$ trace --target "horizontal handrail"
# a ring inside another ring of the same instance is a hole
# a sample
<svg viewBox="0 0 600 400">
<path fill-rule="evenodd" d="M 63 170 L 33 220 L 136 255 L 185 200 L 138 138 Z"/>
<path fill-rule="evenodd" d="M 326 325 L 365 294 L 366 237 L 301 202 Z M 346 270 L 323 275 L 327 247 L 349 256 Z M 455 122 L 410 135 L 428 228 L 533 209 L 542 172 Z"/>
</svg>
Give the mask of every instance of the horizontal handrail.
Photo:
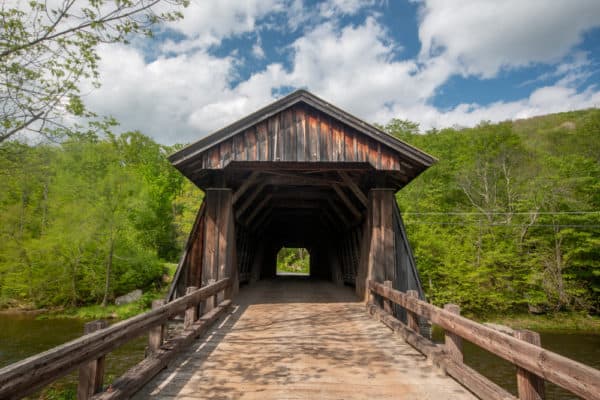
<svg viewBox="0 0 600 400">
<path fill-rule="evenodd" d="M 84 363 L 98 358 L 110 352 L 128 341 L 145 333 L 151 328 L 162 323 L 222 291 L 231 285 L 230 279 L 226 278 L 204 287 L 164 305 L 115 324 L 108 327 L 83 336 L 0 369 L 0 399 L 26 395 L 34 391 L 48 383 L 63 376 Z"/>
<path fill-rule="evenodd" d="M 437 325 L 508 361 L 576 394 L 587 399 L 600 399 L 600 371 L 571 359 L 492 329 L 484 325 L 442 309 L 397 290 L 387 287 L 380 283 L 369 281 L 369 290 L 427 319 Z"/>
</svg>

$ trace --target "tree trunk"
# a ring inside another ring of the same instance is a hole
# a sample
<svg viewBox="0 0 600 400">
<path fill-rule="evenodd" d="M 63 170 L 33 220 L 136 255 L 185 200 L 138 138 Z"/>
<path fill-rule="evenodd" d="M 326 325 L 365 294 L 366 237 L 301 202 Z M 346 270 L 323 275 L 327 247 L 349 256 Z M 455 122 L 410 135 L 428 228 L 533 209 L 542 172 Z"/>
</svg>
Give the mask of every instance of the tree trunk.
<svg viewBox="0 0 600 400">
<path fill-rule="evenodd" d="M 107 305 L 110 288 L 110 282 L 112 266 L 113 259 L 114 253 L 114 239 L 111 234 L 109 252 L 106 267 L 105 290 L 103 300 L 101 305 L 104 307 Z"/>
</svg>

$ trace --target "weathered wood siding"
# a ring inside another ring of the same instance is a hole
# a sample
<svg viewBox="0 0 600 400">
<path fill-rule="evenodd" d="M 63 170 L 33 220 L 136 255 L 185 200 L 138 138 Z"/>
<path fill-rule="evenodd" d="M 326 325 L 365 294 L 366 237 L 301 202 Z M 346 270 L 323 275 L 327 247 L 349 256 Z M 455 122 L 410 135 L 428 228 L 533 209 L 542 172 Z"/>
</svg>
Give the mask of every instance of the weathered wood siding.
<svg viewBox="0 0 600 400">
<path fill-rule="evenodd" d="M 222 169 L 233 161 L 245 162 L 268 161 L 313 162 L 367 162 L 379 170 L 400 171 L 402 167 L 398 154 L 385 145 L 370 138 L 318 111 L 301 105 L 295 106 L 274 115 L 241 133 L 229 138 L 203 152 L 198 156 L 201 160 L 199 167 L 203 169 Z"/>
</svg>

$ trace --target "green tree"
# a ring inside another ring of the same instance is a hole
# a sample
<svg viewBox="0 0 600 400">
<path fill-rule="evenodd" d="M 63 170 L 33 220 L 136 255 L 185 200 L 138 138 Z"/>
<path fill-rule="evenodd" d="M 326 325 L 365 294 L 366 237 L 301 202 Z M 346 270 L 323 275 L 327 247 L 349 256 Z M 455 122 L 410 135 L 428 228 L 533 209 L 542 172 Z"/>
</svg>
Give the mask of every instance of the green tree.
<svg viewBox="0 0 600 400">
<path fill-rule="evenodd" d="M 92 116 L 85 108 L 80 98 L 78 85 L 82 79 L 91 79 L 97 87 L 99 83 L 97 46 L 101 43 L 124 42 L 134 34 L 152 34 L 152 26 L 161 21 L 170 21 L 182 18 L 180 7 L 188 5 L 188 0 L 123 0 L 119 1 L 93 0 L 86 1 L 64 0 L 57 2 L 40 1 L 16 2 L 3 0 L 0 10 L 0 101 L 3 105 L 0 115 L 0 143 L 24 129 L 46 135 L 57 132 L 55 128 L 64 126 L 64 112 L 78 116 Z"/>
</svg>

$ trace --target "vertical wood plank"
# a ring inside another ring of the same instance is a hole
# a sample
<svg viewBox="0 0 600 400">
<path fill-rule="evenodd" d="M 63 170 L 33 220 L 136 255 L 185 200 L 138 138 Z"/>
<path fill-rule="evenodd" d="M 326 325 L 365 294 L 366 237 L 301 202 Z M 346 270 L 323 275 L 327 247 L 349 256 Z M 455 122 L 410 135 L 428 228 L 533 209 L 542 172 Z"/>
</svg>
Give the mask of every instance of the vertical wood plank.
<svg viewBox="0 0 600 400">
<path fill-rule="evenodd" d="M 454 333 L 446 331 L 445 334 L 445 350 L 448 355 L 457 362 L 462 363 L 463 361 L 462 338 Z M 460 315 L 460 306 L 453 304 L 446 304 L 443 309 L 457 315 Z"/>
<path fill-rule="evenodd" d="M 219 146 L 217 146 L 210 150 L 209 149 L 210 155 L 209 153 L 210 163 L 210 168 L 215 169 L 220 168 L 221 166 L 221 160 Z"/>
<path fill-rule="evenodd" d="M 150 353 L 155 353 L 159 350 L 161 345 L 162 345 L 165 334 L 165 324 L 161 324 L 151 328 L 149 331 L 148 344 L 148 348 Z M 159 308 L 165 304 L 165 300 L 163 299 L 152 300 L 152 309 Z"/>
<path fill-rule="evenodd" d="M 321 151 L 319 137 L 319 121 L 312 114 L 309 119 L 310 139 L 310 148 L 311 154 L 310 161 L 319 161 L 321 156 Z"/>
<path fill-rule="evenodd" d="M 353 142 L 352 138 L 349 134 L 348 131 L 344 130 L 344 128 L 339 128 L 341 129 L 341 133 L 343 137 L 344 143 L 344 150 L 343 161 L 345 161 L 349 162 L 353 161 Z"/>
<path fill-rule="evenodd" d="M 257 146 L 258 154 L 258 161 L 266 161 L 268 158 L 268 136 L 267 123 L 262 122 L 257 125 L 257 136 L 258 142 Z"/>
<path fill-rule="evenodd" d="M 78 400 L 86 400 L 91 398 L 96 393 L 100 392 L 102 389 L 105 363 L 105 359 L 104 356 L 88 362 L 80 366 L 79 371 L 79 379 L 77 393 Z M 86 323 L 84 326 L 84 334 L 88 334 L 107 327 L 106 321 L 100 320 Z"/>
<path fill-rule="evenodd" d="M 543 400 L 545 397 L 545 383 L 542 378 L 524 369 L 517 367 L 517 376 L 518 398 L 524 400 Z M 515 330 L 514 337 L 535 345 L 537 346 L 541 346 L 541 341 L 539 333 L 528 330 Z"/>
<path fill-rule="evenodd" d="M 293 119 L 293 113 L 291 109 L 283 111 L 283 120 L 285 128 L 285 138 L 284 161 L 296 161 L 296 155 L 297 139 L 295 133 L 295 123 Z"/>
<path fill-rule="evenodd" d="M 298 107 L 296 107 L 294 112 L 295 116 L 295 126 L 297 141 L 297 148 L 296 161 L 302 162 L 306 160 L 307 151 L 306 134 L 305 128 L 304 113 L 302 109 Z"/>
</svg>

